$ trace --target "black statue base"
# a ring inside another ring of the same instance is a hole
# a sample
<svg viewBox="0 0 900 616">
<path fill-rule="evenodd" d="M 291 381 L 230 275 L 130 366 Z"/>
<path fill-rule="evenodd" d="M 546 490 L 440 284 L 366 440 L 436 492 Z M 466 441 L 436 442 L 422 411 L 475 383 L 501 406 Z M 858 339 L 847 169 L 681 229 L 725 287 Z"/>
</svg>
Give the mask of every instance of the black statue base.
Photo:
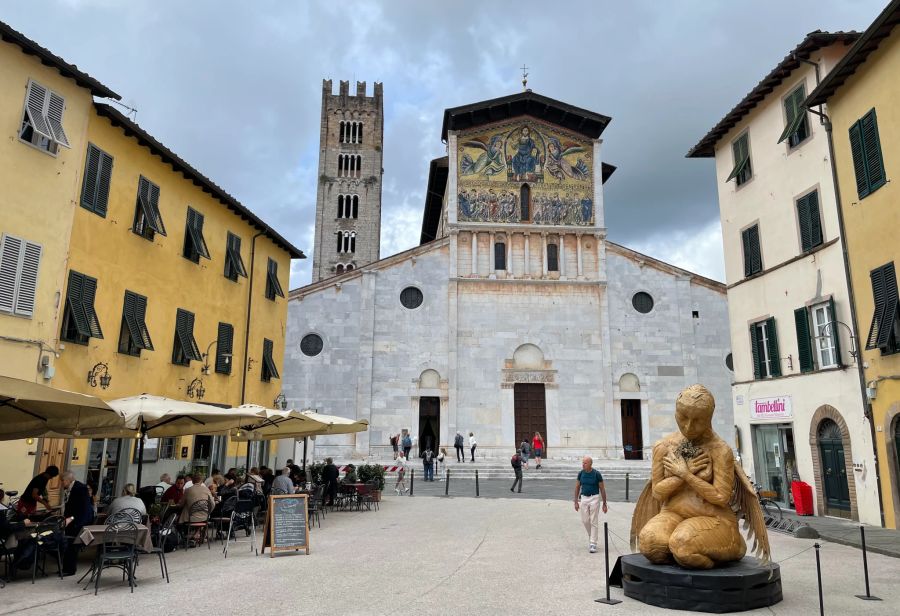
<svg viewBox="0 0 900 616">
<path fill-rule="evenodd" d="M 625 596 L 652 605 L 671 609 L 696 611 L 712 613 L 730 613 L 770 606 L 779 602 L 783 599 L 779 565 L 762 566 L 757 559 L 750 557 L 710 570 L 687 570 L 674 565 L 655 565 L 640 554 L 630 554 L 620 558 L 621 572 L 621 581 Z"/>
</svg>

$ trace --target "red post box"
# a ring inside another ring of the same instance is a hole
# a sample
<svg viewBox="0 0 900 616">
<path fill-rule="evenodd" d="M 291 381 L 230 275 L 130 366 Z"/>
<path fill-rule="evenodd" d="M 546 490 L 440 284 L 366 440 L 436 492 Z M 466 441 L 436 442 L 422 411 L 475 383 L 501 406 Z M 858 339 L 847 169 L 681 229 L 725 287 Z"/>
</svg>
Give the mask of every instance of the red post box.
<svg viewBox="0 0 900 616">
<path fill-rule="evenodd" d="M 809 516 L 814 515 L 813 510 L 813 506 L 812 487 L 807 483 L 799 481 L 793 481 L 791 484 L 791 490 L 794 502 L 796 513 L 802 516 Z"/>
</svg>

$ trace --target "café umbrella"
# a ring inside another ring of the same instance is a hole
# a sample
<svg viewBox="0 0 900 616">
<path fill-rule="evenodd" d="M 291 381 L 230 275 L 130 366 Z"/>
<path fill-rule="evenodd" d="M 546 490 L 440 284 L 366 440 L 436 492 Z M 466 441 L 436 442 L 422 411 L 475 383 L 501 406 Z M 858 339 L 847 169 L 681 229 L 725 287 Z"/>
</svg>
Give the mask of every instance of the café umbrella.
<svg viewBox="0 0 900 616">
<path fill-rule="evenodd" d="M 123 426 L 123 416 L 102 400 L 94 396 L 53 388 L 45 385 L 6 376 L 0 376 L 0 440 L 15 440 L 34 437 L 76 437 L 91 430 L 112 429 Z"/>
<path fill-rule="evenodd" d="M 286 438 L 301 438 L 311 436 L 334 434 L 345 434 L 361 432 L 368 430 L 368 422 L 364 420 L 354 420 L 338 416 L 321 414 L 310 411 L 287 410 L 285 411 L 265 409 L 266 415 L 257 422 L 245 424 L 238 429 L 231 430 L 230 435 L 233 440 L 241 441 L 262 440 L 272 440 Z"/>
</svg>

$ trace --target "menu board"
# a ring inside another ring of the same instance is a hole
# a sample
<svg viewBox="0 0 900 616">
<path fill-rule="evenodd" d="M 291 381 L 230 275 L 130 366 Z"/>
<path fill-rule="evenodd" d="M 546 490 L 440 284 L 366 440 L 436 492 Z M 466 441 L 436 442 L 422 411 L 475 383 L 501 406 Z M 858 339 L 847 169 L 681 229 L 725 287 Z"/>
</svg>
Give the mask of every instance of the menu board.
<svg viewBox="0 0 900 616">
<path fill-rule="evenodd" d="M 307 495 L 270 495 L 266 520 L 266 525 L 263 552 L 269 547 L 271 556 L 280 551 L 298 551 L 302 549 L 309 555 L 309 544 Z"/>
</svg>

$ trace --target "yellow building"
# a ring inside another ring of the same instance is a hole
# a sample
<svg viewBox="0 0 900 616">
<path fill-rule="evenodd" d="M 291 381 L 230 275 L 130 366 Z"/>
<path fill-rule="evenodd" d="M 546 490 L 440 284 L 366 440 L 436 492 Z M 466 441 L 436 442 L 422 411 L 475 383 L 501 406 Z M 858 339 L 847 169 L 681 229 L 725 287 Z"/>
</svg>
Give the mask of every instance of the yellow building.
<svg viewBox="0 0 900 616">
<path fill-rule="evenodd" d="M 52 386 L 112 399 L 144 393 L 229 407 L 249 402 L 271 407 L 281 391 L 279 372 L 283 361 L 287 308 L 285 293 L 292 258 L 305 258 L 302 253 L 236 200 L 119 111 L 103 102 L 92 103 L 89 89 L 84 91 L 76 142 L 73 137 L 65 167 L 68 179 L 53 196 L 45 192 L 48 182 L 25 182 L 37 163 L 22 164 L 22 154 L 12 154 L 24 192 L 20 203 L 3 204 L 4 226 L 7 211 L 22 212 L 27 204 L 61 203 L 60 211 L 33 224 L 52 227 L 58 267 L 48 278 L 45 339 L 50 353 L 58 354 Z M 161 472 L 178 473 L 181 469 L 244 466 L 247 445 L 228 445 L 223 438 L 198 436 L 146 441 L 142 484 L 156 483 Z M 125 482 L 136 480 L 135 439 L 44 442 L 43 446 L 67 451 L 59 465 L 73 469 L 79 479 L 92 480 L 105 494 L 115 494 Z M 0 481 L 17 484 L 30 479 L 34 462 L 25 452 L 0 443 L 0 468 L 8 461 L 24 469 L 11 477 L 4 471 Z M 256 445 L 251 463 L 271 463 L 267 448 Z M 32 349 L 31 365 L 37 361 L 36 350 Z M 14 102 L 4 100 L 4 113 Z M 35 148 L 21 146 L 30 156 Z"/>
<path fill-rule="evenodd" d="M 891 528 L 900 528 L 900 306 L 898 300 L 897 268 L 900 263 L 900 244 L 897 240 L 897 231 L 900 227 L 900 189 L 896 185 L 900 168 L 900 54 L 900 0 L 891 2 L 808 98 L 806 104 L 814 113 L 825 103 L 832 128 L 833 153 L 853 290 L 856 322 L 862 339 L 858 341 L 865 378 L 878 463 L 876 469 L 856 469 L 862 472 L 879 474 L 885 525 Z"/>
<path fill-rule="evenodd" d="M 75 186 L 79 183 L 93 96 L 119 99 L 118 94 L 0 21 L 0 122 L 3 138 L 0 142 L 0 374 L 44 384 L 52 384 L 56 363 L 60 291 L 64 285 L 68 245 L 76 207 Z M 19 442 L 0 444 L 0 481 L 6 489 L 21 489 L 37 467 L 64 463 L 65 448 L 56 443 Z"/>
</svg>

